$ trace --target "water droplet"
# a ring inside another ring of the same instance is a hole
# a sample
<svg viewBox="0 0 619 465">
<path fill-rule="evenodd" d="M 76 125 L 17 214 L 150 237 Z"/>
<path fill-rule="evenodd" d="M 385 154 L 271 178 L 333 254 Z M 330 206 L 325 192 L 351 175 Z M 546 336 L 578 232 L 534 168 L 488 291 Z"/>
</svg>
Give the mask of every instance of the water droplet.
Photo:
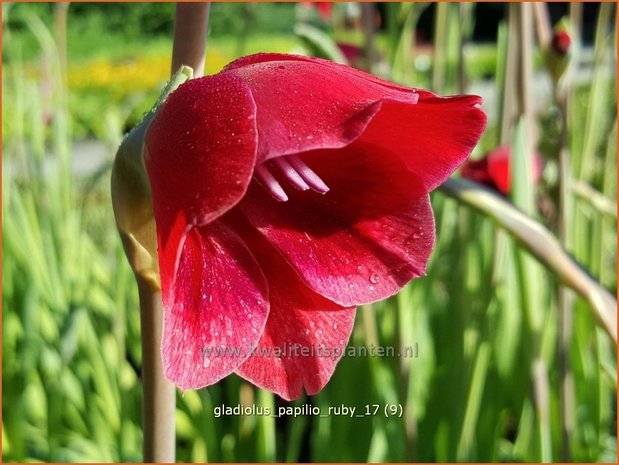
<svg viewBox="0 0 619 465">
<path fill-rule="evenodd" d="M 369 278 L 370 283 L 375 284 L 377 284 L 380 280 L 380 276 L 375 273 L 372 273 Z"/>
<path fill-rule="evenodd" d="M 337 322 L 333 324 L 333 328 L 334 330 L 338 328 L 339 324 Z"/>
<path fill-rule="evenodd" d="M 305 336 L 306 335 L 309 335 L 310 331 L 310 330 L 306 328 L 304 331 Z"/>
<path fill-rule="evenodd" d="M 209 358 L 205 357 L 203 361 L 203 366 L 204 368 L 208 368 L 210 366 L 211 362 Z"/>
</svg>

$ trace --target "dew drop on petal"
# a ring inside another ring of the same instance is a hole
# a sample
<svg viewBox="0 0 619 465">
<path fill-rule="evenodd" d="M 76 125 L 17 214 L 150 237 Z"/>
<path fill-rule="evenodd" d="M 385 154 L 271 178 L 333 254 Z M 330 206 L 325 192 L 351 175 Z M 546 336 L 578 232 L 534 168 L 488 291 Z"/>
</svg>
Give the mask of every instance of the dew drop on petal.
<svg viewBox="0 0 619 465">
<path fill-rule="evenodd" d="M 210 366 L 211 362 L 209 358 L 205 357 L 203 361 L 203 366 L 204 368 L 208 368 Z"/>
<path fill-rule="evenodd" d="M 380 276 L 375 273 L 372 273 L 369 278 L 370 283 L 375 284 L 377 284 L 380 280 Z"/>
</svg>

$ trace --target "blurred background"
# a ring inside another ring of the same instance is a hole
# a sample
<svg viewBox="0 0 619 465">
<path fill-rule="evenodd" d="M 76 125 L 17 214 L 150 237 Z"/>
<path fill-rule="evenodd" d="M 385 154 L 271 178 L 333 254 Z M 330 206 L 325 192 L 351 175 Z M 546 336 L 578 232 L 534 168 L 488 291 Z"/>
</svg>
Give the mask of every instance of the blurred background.
<svg viewBox="0 0 619 465">
<path fill-rule="evenodd" d="M 359 461 L 543 461 L 616 462 L 616 354 L 614 341 L 598 326 L 586 301 L 560 289 L 558 278 L 487 217 L 438 190 L 431 195 L 437 221 L 437 245 L 427 274 L 387 301 L 359 310 L 351 346 L 418 347 L 417 357 L 343 357 L 328 385 L 319 395 L 288 403 L 232 375 L 213 387 L 177 396 L 177 460 L 182 461 Z M 141 461 L 141 362 L 137 290 L 116 231 L 109 192 L 111 163 L 121 138 L 153 104 L 170 72 L 174 5 L 169 3 L 2 4 L 2 349 L 2 461 Z M 617 143 L 616 126 L 616 12 L 614 4 L 387 3 L 214 3 L 211 9 L 205 73 L 212 75 L 237 56 L 268 51 L 309 54 L 344 62 L 398 82 L 443 94 L 474 93 L 484 96 L 489 128 L 461 175 L 485 185 L 555 233 L 567 250 L 599 282 L 616 295 Z M 401 405 L 402 417 L 369 416 L 364 418 L 213 416 L 215 406 L 334 406 Z"/>
</svg>

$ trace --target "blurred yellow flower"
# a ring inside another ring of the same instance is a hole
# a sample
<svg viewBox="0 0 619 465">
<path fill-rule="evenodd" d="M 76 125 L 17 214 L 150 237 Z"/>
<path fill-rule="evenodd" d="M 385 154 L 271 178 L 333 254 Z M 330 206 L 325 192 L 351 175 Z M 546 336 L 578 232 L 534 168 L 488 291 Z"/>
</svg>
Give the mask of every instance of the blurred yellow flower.
<svg viewBox="0 0 619 465">
<path fill-rule="evenodd" d="M 164 82 L 169 78 L 170 68 L 170 56 L 166 55 L 129 59 L 121 61 L 111 61 L 107 59 L 101 59 L 95 60 L 85 65 L 74 65 L 69 67 L 68 74 L 68 85 L 71 90 L 78 90 L 99 89 L 109 91 L 115 99 L 120 99 L 131 94 L 139 92 L 146 92 L 159 89 Z M 208 51 L 206 63 L 206 74 L 212 74 L 218 72 L 225 64 L 229 62 L 230 58 L 216 52 Z"/>
</svg>

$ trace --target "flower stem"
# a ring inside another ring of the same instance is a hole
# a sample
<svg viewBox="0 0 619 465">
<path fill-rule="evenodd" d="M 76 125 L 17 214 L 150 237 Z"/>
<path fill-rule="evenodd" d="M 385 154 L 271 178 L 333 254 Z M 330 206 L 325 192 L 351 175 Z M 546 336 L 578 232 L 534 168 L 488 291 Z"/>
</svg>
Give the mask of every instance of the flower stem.
<svg viewBox="0 0 619 465">
<path fill-rule="evenodd" d="M 142 380 L 144 388 L 143 397 L 143 462 L 175 462 L 175 431 L 176 389 L 174 385 L 165 379 L 163 372 L 161 352 L 162 316 L 163 312 L 161 294 L 153 291 L 151 285 L 137 276 L 140 304 L 141 336 L 142 352 Z"/>
<path fill-rule="evenodd" d="M 367 72 L 372 73 L 375 63 L 376 56 L 375 53 L 375 37 L 376 33 L 375 18 L 376 10 L 373 2 L 366 2 L 361 4 L 362 25 L 364 37 L 364 52 L 366 60 L 366 65 L 365 67 Z"/>
<path fill-rule="evenodd" d="M 162 363 L 161 350 L 161 338 L 163 322 L 163 312 L 161 294 L 153 288 L 152 284 L 136 273 L 140 302 L 142 356 L 143 398 L 143 462 L 175 462 L 175 434 L 176 390 L 174 385 L 165 379 Z M 204 69 L 209 3 L 178 3 L 176 9 L 172 63 L 172 76 L 184 75 L 182 65 L 190 66 L 193 70 L 193 77 L 202 76 Z"/>
<path fill-rule="evenodd" d="M 210 2 L 201 2 L 199 3 L 177 3 L 175 19 L 171 74 L 173 74 L 183 65 L 190 66 L 194 71 L 194 77 L 200 77 L 204 74 L 206 40 L 208 25 L 208 21 Z"/>
<path fill-rule="evenodd" d="M 473 208 L 493 220 L 498 225 L 506 230 L 530 253 L 535 257 L 565 285 L 571 288 L 580 295 L 588 302 L 593 315 L 615 344 L 617 340 L 617 302 L 614 296 L 600 284 L 578 263 L 562 248 L 558 240 L 542 225 L 519 210 L 507 201 L 476 183 L 462 179 L 451 178 L 441 185 L 439 189 L 459 202 Z"/>
</svg>

